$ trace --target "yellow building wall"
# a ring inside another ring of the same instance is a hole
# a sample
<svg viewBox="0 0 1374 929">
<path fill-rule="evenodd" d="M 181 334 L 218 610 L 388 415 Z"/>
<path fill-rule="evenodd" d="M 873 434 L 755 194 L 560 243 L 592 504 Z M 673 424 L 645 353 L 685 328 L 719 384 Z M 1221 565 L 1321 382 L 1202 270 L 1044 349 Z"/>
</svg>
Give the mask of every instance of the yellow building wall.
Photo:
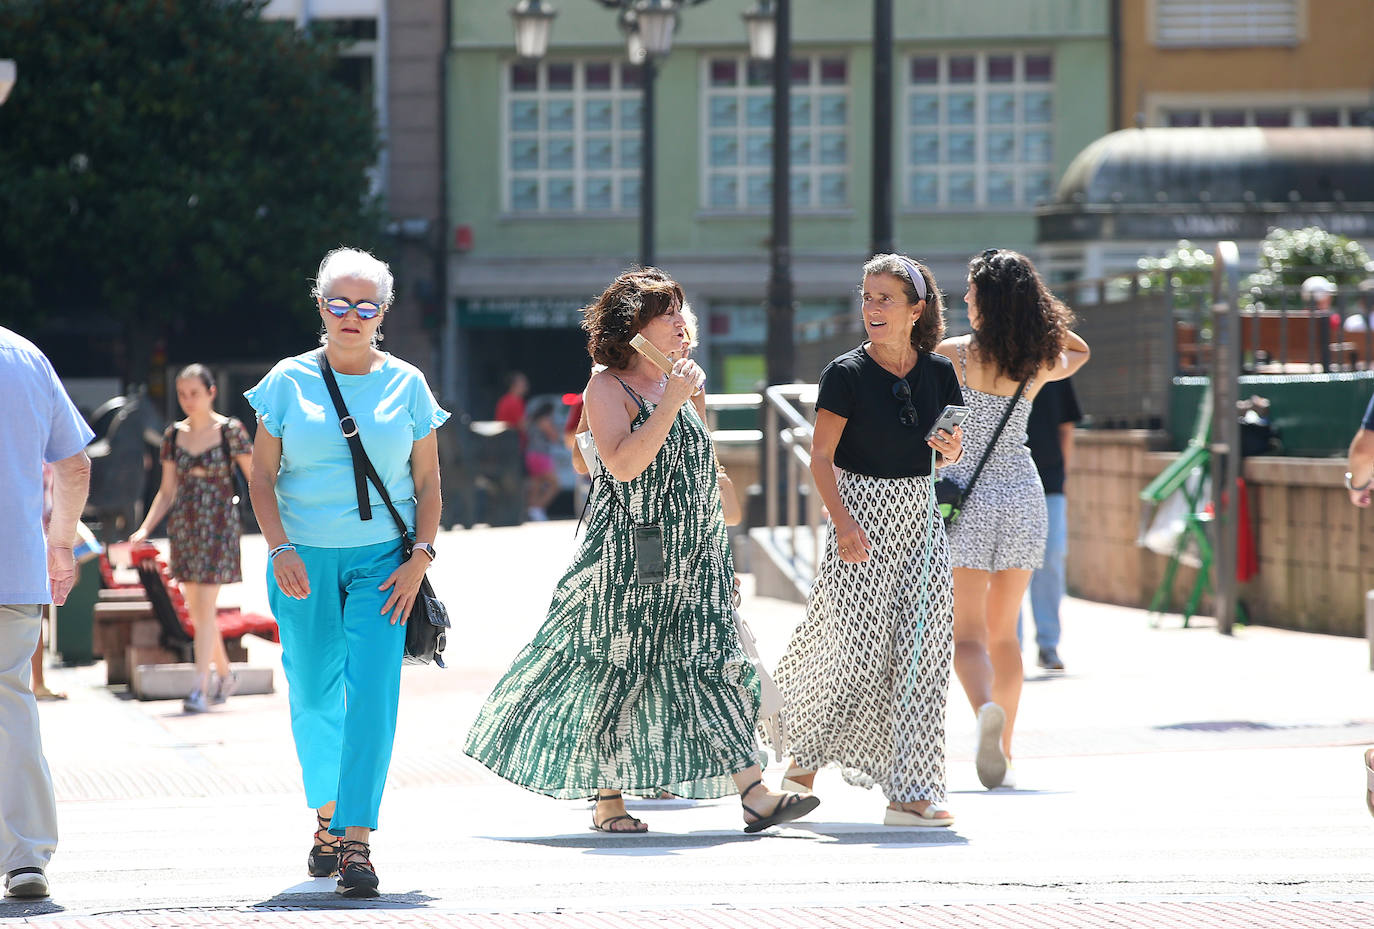
<svg viewBox="0 0 1374 929">
<path fill-rule="evenodd" d="M 1370 101 L 1374 93 L 1374 3 L 1369 0 L 1303 0 L 1300 11 L 1300 38 L 1294 47 L 1158 48 L 1154 43 L 1154 0 L 1121 0 L 1121 44 L 1120 129 L 1136 125 L 1137 114 L 1146 115 L 1148 125 L 1154 125 L 1150 105 L 1166 94 L 1173 102 L 1179 94 L 1201 94 L 1209 100 L 1248 101 L 1281 104 Z"/>
</svg>

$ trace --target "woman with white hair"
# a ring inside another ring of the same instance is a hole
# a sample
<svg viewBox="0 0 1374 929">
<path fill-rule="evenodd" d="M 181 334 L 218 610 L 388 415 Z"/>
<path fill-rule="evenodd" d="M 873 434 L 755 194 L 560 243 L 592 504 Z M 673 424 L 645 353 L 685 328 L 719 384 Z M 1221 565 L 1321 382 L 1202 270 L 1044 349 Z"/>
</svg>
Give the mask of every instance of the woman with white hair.
<svg viewBox="0 0 1374 929">
<path fill-rule="evenodd" d="M 381 326 L 393 299 L 393 277 L 387 265 L 366 252 L 341 247 L 322 261 L 312 294 L 323 326 L 322 348 L 282 360 L 246 396 L 259 416 L 252 461 L 251 498 L 269 552 L 268 595 L 280 632 L 294 735 L 308 803 L 316 812 L 318 826 L 307 868 L 313 878 L 338 874 L 337 893 L 352 897 L 377 896 L 378 878 L 370 860 L 369 833 L 375 828 L 394 741 L 406 620 L 434 551 L 441 509 L 436 429 L 447 420 L 419 369 L 377 348 Z M 377 490 L 356 477 L 347 436 L 356 434 L 414 543 L 409 557 L 404 557 L 402 533 Z M 331 396 L 331 376 L 349 416 L 342 419 Z"/>
</svg>

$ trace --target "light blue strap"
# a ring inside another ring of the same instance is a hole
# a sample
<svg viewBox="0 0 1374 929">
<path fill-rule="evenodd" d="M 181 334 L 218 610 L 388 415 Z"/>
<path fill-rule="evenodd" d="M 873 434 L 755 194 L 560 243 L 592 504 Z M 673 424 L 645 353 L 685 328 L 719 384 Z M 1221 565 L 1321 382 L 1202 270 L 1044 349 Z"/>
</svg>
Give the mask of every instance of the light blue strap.
<svg viewBox="0 0 1374 929">
<path fill-rule="evenodd" d="M 929 580 L 931 563 L 933 562 L 936 531 L 942 531 L 936 514 L 934 489 L 935 471 L 935 452 L 932 448 L 930 485 L 927 489 L 928 502 L 926 524 L 927 545 L 919 581 L 919 591 L 916 613 L 917 619 L 913 655 L 905 676 L 901 702 L 903 706 L 908 705 L 917 677 L 927 620 L 927 613 L 930 590 Z"/>
</svg>

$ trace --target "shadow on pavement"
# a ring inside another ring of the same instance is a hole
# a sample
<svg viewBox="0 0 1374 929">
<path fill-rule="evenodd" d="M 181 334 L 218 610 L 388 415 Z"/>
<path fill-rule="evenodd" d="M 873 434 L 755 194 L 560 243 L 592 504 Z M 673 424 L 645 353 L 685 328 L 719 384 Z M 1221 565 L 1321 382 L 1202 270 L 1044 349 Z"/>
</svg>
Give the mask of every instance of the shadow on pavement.
<svg viewBox="0 0 1374 929">
<path fill-rule="evenodd" d="M 246 912 L 265 911 L 345 910 L 366 909 L 417 909 L 427 907 L 438 898 L 416 891 L 404 893 L 383 893 L 377 897 L 368 899 L 346 899 L 331 890 L 322 892 L 312 889 L 322 882 L 311 881 L 298 886 L 309 890 L 289 888 L 264 901 L 245 907 Z"/>
<path fill-rule="evenodd" d="M 52 915 L 58 913 L 65 912 L 65 908 L 50 899 L 28 900 L 22 900 L 10 898 L 0 898 L 0 920 L 28 917 Z"/>
<path fill-rule="evenodd" d="M 823 841 L 830 846 L 856 845 L 906 847 L 914 845 L 967 845 L 969 840 L 952 831 L 953 827 L 869 830 L 842 823 L 793 822 L 787 825 L 789 832 L 751 835 L 713 832 L 680 834 L 649 833 L 622 837 L 609 835 L 530 837 L 484 836 L 488 840 L 554 848 L 582 849 L 598 854 L 671 854 L 677 851 L 752 842 L 767 838 L 775 842 L 781 840 Z M 795 835 L 798 831 L 810 835 Z"/>
</svg>

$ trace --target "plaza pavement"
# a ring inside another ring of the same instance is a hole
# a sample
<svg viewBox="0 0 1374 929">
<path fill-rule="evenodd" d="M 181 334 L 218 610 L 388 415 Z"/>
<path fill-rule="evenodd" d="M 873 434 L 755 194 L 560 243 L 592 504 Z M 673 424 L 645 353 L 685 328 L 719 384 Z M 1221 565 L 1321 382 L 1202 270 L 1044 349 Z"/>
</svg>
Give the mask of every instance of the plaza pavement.
<svg viewBox="0 0 1374 929">
<path fill-rule="evenodd" d="M 1144 926 L 1374 926 L 1374 823 L 1363 805 L 1360 746 L 1374 742 L 1374 689 L 1364 641 L 1251 627 L 1224 638 L 1203 622 L 1185 630 L 1172 615 L 1154 629 L 1141 611 L 1069 599 L 1064 606 L 1064 675 L 1029 670 L 1016 737 L 1018 790 L 984 791 L 973 774 L 972 714 L 955 682 L 950 699 L 948 804 L 958 821 L 951 829 L 884 828 L 882 796 L 846 785 L 832 770 L 818 777 L 819 811 L 804 821 L 759 837 L 744 836 L 736 800 L 631 802 L 653 831 L 639 838 L 589 832 L 589 804 L 545 799 L 501 782 L 462 754 L 464 734 L 483 696 L 542 619 L 550 589 L 572 550 L 572 522 L 443 533 L 432 578 L 454 615 L 449 669 L 406 668 L 393 769 L 373 846 L 384 895 L 373 902 L 340 900 L 328 880 L 306 879 L 303 865 L 314 820 L 301 795 L 277 647 L 250 638 L 251 663 L 277 668 L 277 693 L 233 698 L 227 708 L 202 716 L 182 715 L 179 702 L 141 703 L 103 686 L 103 665 L 48 671 L 49 686 L 69 692 L 69 701 L 41 705 L 44 739 L 58 794 L 62 841 L 50 870 L 53 898 L 35 903 L 0 902 L 0 919 L 48 927 L 277 926 L 589 927 Z M 746 595 L 744 611 L 771 666 L 803 612 L 798 605 Z M 262 540 L 244 542 L 245 581 L 223 597 L 265 612 Z"/>
</svg>

